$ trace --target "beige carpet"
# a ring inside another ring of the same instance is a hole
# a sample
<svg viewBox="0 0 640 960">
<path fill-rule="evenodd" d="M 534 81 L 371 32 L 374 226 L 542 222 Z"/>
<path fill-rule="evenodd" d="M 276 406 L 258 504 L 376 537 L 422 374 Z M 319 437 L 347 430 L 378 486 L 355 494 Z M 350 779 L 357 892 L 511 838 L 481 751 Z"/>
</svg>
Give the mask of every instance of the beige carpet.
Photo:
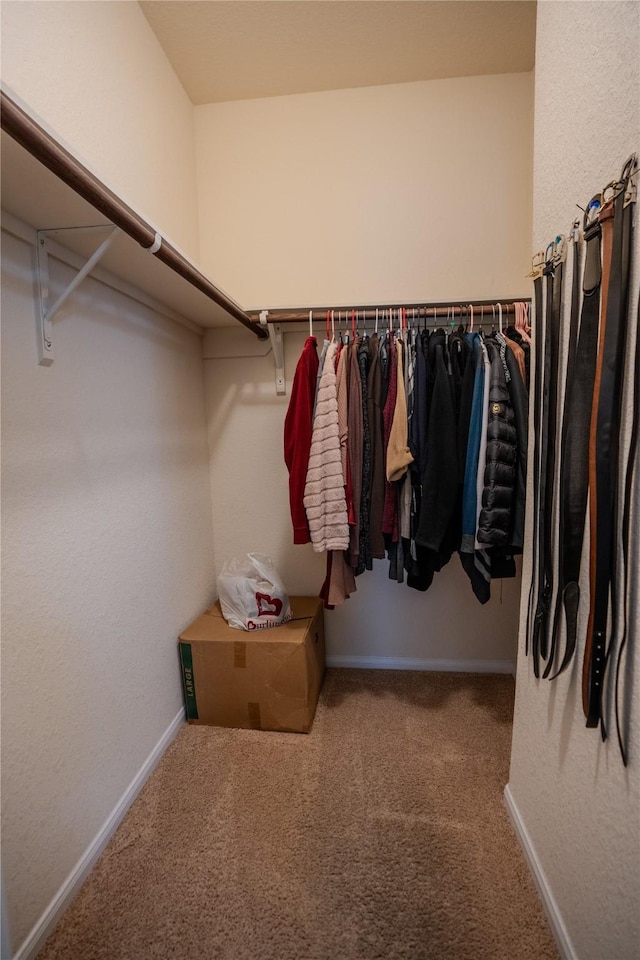
<svg viewBox="0 0 640 960">
<path fill-rule="evenodd" d="M 511 678 L 469 675 L 329 670 L 312 732 L 309 736 L 185 726 L 160 763 L 75 901 L 40 954 L 41 960 L 365 960 L 557 960 L 558 955 L 524 861 L 503 806 L 502 792 L 508 776 L 514 686 Z"/>
</svg>

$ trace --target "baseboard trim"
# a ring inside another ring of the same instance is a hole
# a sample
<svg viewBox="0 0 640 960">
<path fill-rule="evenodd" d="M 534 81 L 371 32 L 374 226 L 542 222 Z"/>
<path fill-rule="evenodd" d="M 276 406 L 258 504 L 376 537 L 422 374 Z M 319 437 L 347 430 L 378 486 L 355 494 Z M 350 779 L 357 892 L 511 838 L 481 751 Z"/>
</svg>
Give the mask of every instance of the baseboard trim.
<svg viewBox="0 0 640 960">
<path fill-rule="evenodd" d="M 351 656 L 331 655 L 326 658 L 327 667 L 347 668 L 400 670 L 479 673 L 502 674 L 514 675 L 514 662 L 509 660 L 468 660 L 388 657 L 374 656 Z"/>
<path fill-rule="evenodd" d="M 79 860 L 13 957 L 13 960 L 33 960 L 58 921 L 78 893 L 81 886 L 162 756 L 178 732 L 185 720 L 184 708 L 181 708 L 163 734 L 125 791 L 100 830 Z"/>
<path fill-rule="evenodd" d="M 569 934 L 539 858 L 510 789 L 510 785 L 506 784 L 504 791 L 504 801 L 513 826 L 541 899 L 560 953 L 563 960 L 579 960 L 578 955 L 573 945 Z"/>
</svg>

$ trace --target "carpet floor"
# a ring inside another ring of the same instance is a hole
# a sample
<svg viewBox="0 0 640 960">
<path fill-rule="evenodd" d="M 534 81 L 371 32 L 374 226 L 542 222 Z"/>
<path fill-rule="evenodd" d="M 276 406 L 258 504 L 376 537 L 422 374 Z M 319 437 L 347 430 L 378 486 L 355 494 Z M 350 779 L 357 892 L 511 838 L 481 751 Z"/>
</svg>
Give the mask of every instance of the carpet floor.
<svg viewBox="0 0 640 960">
<path fill-rule="evenodd" d="M 503 804 L 502 792 L 508 777 L 514 685 L 509 677 L 329 669 L 310 736 L 185 726 L 163 757 L 75 900 L 40 953 L 39 960 L 403 960 L 554 960 L 559 956 Z"/>
</svg>

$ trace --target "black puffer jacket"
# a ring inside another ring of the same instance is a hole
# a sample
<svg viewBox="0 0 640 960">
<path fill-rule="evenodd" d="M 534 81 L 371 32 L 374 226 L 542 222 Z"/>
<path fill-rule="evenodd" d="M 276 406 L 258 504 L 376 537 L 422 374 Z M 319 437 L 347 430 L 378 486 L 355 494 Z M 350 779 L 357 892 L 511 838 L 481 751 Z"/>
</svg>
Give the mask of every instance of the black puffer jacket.
<svg viewBox="0 0 640 960">
<path fill-rule="evenodd" d="M 512 527 L 510 537 L 510 544 L 512 554 L 519 554 L 523 553 L 524 537 L 526 484 L 528 436 L 528 393 L 523 381 L 517 361 L 511 349 L 507 347 L 505 358 L 508 370 L 511 378 L 507 385 L 514 413 L 517 438 L 517 448 L 518 454 L 512 511 Z"/>
<path fill-rule="evenodd" d="M 511 530 L 518 455 L 515 418 L 507 385 L 505 370 L 500 353 L 500 346 L 496 340 L 487 340 L 486 345 L 491 366 L 490 379 L 486 458 L 481 510 L 478 523 L 477 540 L 489 546 L 504 546 L 509 542 Z"/>
</svg>

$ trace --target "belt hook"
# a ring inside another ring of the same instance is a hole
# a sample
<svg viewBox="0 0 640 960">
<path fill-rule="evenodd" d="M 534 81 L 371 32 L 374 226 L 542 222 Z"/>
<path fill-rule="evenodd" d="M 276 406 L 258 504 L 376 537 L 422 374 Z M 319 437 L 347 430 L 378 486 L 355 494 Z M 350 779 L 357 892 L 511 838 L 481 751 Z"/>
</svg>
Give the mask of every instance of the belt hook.
<svg viewBox="0 0 640 960">
<path fill-rule="evenodd" d="M 584 212 L 583 225 L 584 229 L 585 229 L 597 220 L 598 214 L 602 204 L 602 193 L 598 193 L 591 198 Z"/>
</svg>

